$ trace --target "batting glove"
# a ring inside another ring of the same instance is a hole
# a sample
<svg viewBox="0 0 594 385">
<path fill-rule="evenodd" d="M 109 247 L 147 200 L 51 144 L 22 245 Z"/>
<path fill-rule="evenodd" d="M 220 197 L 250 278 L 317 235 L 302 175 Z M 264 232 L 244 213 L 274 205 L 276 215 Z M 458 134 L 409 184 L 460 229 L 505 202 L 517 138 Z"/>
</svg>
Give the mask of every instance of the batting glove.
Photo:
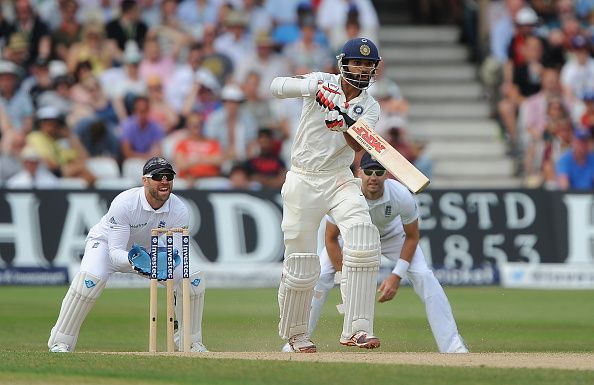
<svg viewBox="0 0 594 385">
<path fill-rule="evenodd" d="M 333 110 L 335 106 L 339 104 L 339 99 L 341 96 L 344 98 L 343 94 L 338 84 L 327 82 L 323 82 L 318 85 L 318 91 L 316 94 L 316 101 L 324 111 L 329 111 Z"/>
<path fill-rule="evenodd" d="M 348 130 L 348 127 L 346 123 L 343 118 L 337 110 L 333 110 L 326 113 L 325 118 L 325 123 L 328 128 L 333 131 L 344 132 Z"/>
</svg>

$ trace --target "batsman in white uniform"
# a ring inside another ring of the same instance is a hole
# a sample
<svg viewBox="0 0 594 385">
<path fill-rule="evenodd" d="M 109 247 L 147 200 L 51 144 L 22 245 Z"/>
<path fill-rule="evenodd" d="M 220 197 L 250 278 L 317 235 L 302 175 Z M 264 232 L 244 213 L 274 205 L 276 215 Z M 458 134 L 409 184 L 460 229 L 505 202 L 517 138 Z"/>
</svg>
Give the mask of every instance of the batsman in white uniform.
<svg viewBox="0 0 594 385">
<path fill-rule="evenodd" d="M 337 59 L 341 75 L 325 73 L 313 73 L 300 77 L 277 77 L 271 84 L 271 93 L 278 98 L 303 98 L 302 114 L 292 147 L 291 166 L 281 192 L 283 199 L 283 215 L 282 226 L 285 248 L 283 271 L 278 293 L 280 311 L 279 336 L 288 341 L 282 349 L 287 352 L 309 353 L 318 351 L 307 332 L 313 290 L 320 273 L 319 257 L 316 253 L 318 224 L 327 213 L 331 214 L 344 234 L 345 244 L 343 263 L 346 314 L 339 342 L 343 345 L 374 349 L 380 345 L 379 339 L 373 335 L 374 303 L 377 274 L 380 262 L 380 243 L 377 228 L 372 224 L 366 202 L 360 191 L 360 181 L 354 177 L 350 169 L 356 151 L 363 149 L 345 131 L 349 128 L 340 113 L 345 113 L 354 119 L 363 118 L 369 126 L 375 127 L 380 113 L 379 104 L 365 91 L 373 81 L 380 58 L 376 46 L 368 39 L 358 38 L 347 41 Z"/>
<path fill-rule="evenodd" d="M 372 221 L 379 229 L 382 255 L 396 263 L 392 272 L 379 286 L 379 303 L 393 299 L 399 287 L 402 278 L 406 275 L 420 298 L 424 302 L 429 323 L 440 353 L 467 353 L 468 351 L 458 331 L 449 302 L 442 287 L 428 266 L 421 249 L 418 244 L 420 235 L 418 223 L 418 209 L 413 196 L 403 185 L 392 179 L 387 179 L 387 173 L 383 166 L 366 153 L 362 158 L 358 174 L 362 182 L 362 191 L 367 201 Z M 338 279 L 336 272 L 342 270 L 342 259 L 340 230 L 328 215 L 326 225 L 325 242 L 326 246 L 320 254 L 321 262 L 321 274 L 315 289 L 309 323 L 309 334 L 313 333 L 318 321 L 329 291 Z"/>
<path fill-rule="evenodd" d="M 165 158 L 155 157 L 148 160 L 143 167 L 143 187 L 137 187 L 124 191 L 114 198 L 108 211 L 97 224 L 90 229 L 86 241 L 86 245 L 79 272 L 75 275 L 63 301 L 57 321 L 51 331 L 48 346 L 51 352 L 74 352 L 80 329 L 85 318 L 104 289 L 111 275 L 116 272 L 131 273 L 139 273 L 145 276 L 150 275 L 150 258 L 147 252 L 150 244 L 151 228 L 188 228 L 189 222 L 188 208 L 172 191 L 175 172 L 170 164 Z M 207 352 L 202 342 L 201 322 L 202 318 L 205 283 L 202 271 L 196 271 L 190 275 L 191 289 L 191 352 Z M 176 296 L 175 311 L 179 325 L 175 340 L 177 345 L 182 341 L 182 307 L 183 302 L 181 286 L 182 269 L 174 268 L 174 284 Z M 166 252 L 160 251 L 158 257 L 158 275 L 160 279 L 166 277 Z M 181 249 L 181 234 L 174 234 L 174 245 L 176 249 L 176 268 L 179 263 L 177 251 Z M 161 239 L 158 245 L 165 246 Z"/>
</svg>

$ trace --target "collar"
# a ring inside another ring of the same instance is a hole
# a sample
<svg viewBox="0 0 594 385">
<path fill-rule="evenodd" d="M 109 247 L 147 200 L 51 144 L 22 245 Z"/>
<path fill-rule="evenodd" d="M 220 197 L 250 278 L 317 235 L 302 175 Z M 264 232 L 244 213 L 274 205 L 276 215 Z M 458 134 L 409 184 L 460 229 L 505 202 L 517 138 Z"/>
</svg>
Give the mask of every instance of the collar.
<svg viewBox="0 0 594 385">
<path fill-rule="evenodd" d="M 140 199 L 143 210 L 152 212 L 157 213 L 161 213 L 170 212 L 170 207 L 171 195 L 170 193 L 170 198 L 158 209 L 153 209 L 151 205 L 149 203 L 147 199 L 145 194 L 145 190 L 144 186 L 140 188 L 139 187 Z"/>
<path fill-rule="evenodd" d="M 386 184 L 384 181 L 384 191 L 383 195 L 379 198 L 375 200 L 371 200 L 366 198 L 366 200 L 370 209 L 383 204 L 389 201 L 390 199 L 390 194 L 389 190 L 386 186 Z"/>
</svg>

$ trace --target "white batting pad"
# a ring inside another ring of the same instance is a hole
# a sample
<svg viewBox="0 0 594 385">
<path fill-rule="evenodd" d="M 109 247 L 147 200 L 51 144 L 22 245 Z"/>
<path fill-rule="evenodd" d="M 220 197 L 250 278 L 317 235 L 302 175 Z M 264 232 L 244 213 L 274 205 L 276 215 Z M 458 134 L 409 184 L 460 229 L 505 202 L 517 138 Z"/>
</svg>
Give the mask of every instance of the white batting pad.
<svg viewBox="0 0 594 385">
<path fill-rule="evenodd" d="M 286 339 L 298 334 L 307 333 L 311 305 L 313 294 L 313 289 L 318 279 L 320 272 L 319 258 L 316 254 L 306 253 L 301 254 L 293 253 L 286 257 L 283 264 L 283 271 L 278 293 L 278 299 L 280 311 L 279 334 L 281 338 Z"/>
<path fill-rule="evenodd" d="M 205 286 L 206 284 L 204 272 L 198 271 L 189 276 L 190 286 L 190 297 L 191 339 L 190 337 L 191 343 L 196 342 L 202 342 L 202 333 L 201 328 L 204 304 Z M 180 283 L 176 290 L 175 311 L 176 319 L 178 323 L 178 331 L 175 336 L 175 343 L 179 348 L 183 339 L 183 292 L 181 282 Z"/>
<path fill-rule="evenodd" d="M 376 227 L 370 223 L 355 224 L 347 230 L 344 239 L 341 290 L 344 297 L 344 310 L 345 314 L 343 326 L 343 338 L 348 340 L 356 331 L 365 331 L 373 335 L 373 327 L 375 294 L 377 283 L 377 274 L 379 269 L 381 248 L 379 233 Z"/>
<path fill-rule="evenodd" d="M 55 325 L 52 329 L 48 343 L 48 348 L 57 343 L 63 343 L 69 346 L 69 351 L 74 352 L 81 325 L 89 312 L 105 287 L 106 281 L 97 277 L 90 273 L 82 271 L 76 274 L 62 303 L 58 319 Z"/>
</svg>

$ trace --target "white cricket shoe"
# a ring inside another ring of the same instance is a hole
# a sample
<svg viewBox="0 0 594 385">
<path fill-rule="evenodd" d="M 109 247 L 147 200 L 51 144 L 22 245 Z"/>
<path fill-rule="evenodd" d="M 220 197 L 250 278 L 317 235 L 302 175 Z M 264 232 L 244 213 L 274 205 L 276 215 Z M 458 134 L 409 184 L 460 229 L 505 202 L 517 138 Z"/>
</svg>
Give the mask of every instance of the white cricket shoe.
<svg viewBox="0 0 594 385">
<path fill-rule="evenodd" d="M 289 338 L 288 342 L 282 347 L 282 352 L 297 353 L 313 353 L 317 352 L 316 346 L 309 338 L 306 333 L 302 333 Z"/>
<path fill-rule="evenodd" d="M 205 346 L 200 342 L 198 342 L 196 341 L 191 344 L 190 352 L 197 352 L 202 353 L 209 352 Z"/>
<path fill-rule="evenodd" d="M 368 333 L 364 331 L 358 331 L 352 335 L 349 339 L 344 339 L 341 337 L 339 341 L 341 345 L 348 346 L 355 346 L 360 348 L 369 349 L 374 349 L 380 347 L 380 342 L 379 338 Z"/>
<path fill-rule="evenodd" d="M 50 352 L 57 353 L 69 353 L 70 351 L 69 347 L 67 344 L 59 342 L 60 343 L 55 343 L 49 350 Z"/>
</svg>

